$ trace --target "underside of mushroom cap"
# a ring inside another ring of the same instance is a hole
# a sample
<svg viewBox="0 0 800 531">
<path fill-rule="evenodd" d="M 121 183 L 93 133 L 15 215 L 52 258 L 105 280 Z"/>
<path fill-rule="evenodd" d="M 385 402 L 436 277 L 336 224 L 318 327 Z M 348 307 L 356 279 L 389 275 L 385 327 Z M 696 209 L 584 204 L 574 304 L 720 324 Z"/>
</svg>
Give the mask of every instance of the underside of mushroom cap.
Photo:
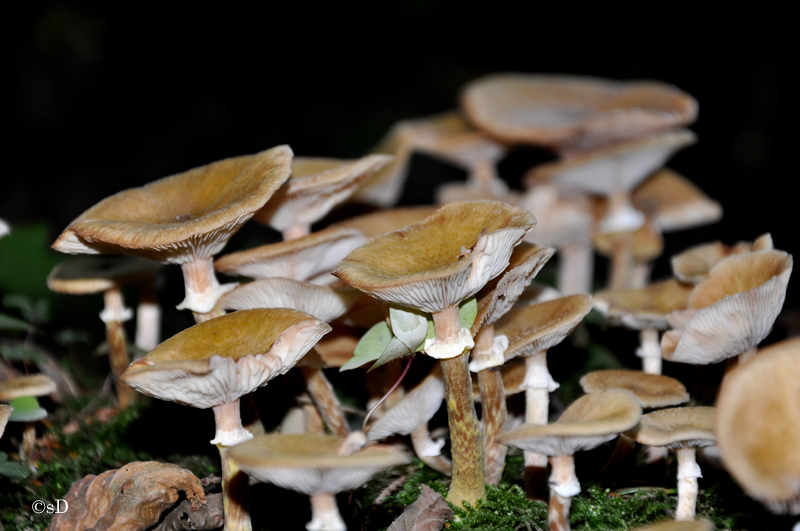
<svg viewBox="0 0 800 531">
<path fill-rule="evenodd" d="M 673 449 L 706 447 L 716 445 L 716 439 L 713 432 L 713 422 L 715 407 L 682 407 L 680 408 L 669 408 L 656 411 L 643 415 L 636 427 L 626 433 L 627 435 L 642 444 Z"/>
<path fill-rule="evenodd" d="M 277 375 L 286 373 L 331 327 L 301 311 L 285 309 L 258 309 L 242 311 L 209 320 L 189 328 L 162 343 L 141 360 L 132 363 L 121 378 L 127 384 L 148 395 L 200 408 L 206 408 L 231 402 L 261 386 Z"/>
<path fill-rule="evenodd" d="M 472 201 L 445 205 L 424 221 L 401 230 L 377 237 L 349 254 L 332 273 L 349 284 L 379 299 L 433 313 L 452 306 L 473 295 L 506 268 L 513 249 L 535 223 L 535 218 L 528 212 L 498 201 Z"/>
<path fill-rule="evenodd" d="M 608 317 L 614 323 L 620 323 L 630 328 L 638 330 L 645 329 L 653 329 L 664 330 L 668 327 L 667 319 L 670 313 L 686 308 L 693 287 L 673 279 L 657 282 L 641 289 L 605 290 L 593 295 L 595 308 Z"/>
<path fill-rule="evenodd" d="M 714 429 L 717 435 L 723 463 L 737 482 L 749 495 L 765 504 L 774 512 L 800 514 L 800 391 L 800 339 L 792 338 L 759 350 L 758 354 L 726 375 L 718 396 Z"/>
<path fill-rule="evenodd" d="M 501 73 L 484 77 L 470 83 L 462 90 L 461 105 L 471 122 L 500 140 L 513 143 L 529 143 L 563 149 L 589 149 L 619 138 L 631 138 L 647 132 L 690 123 L 697 117 L 697 102 L 691 96 L 671 85 L 654 81 L 620 81 L 590 77 L 544 74 Z"/>
<path fill-rule="evenodd" d="M 616 437 L 621 433 L 635 426 L 640 419 L 642 411 L 636 396 L 629 391 L 621 389 L 610 389 L 586 395 L 573 402 L 556 422 L 545 425 L 524 424 L 502 435 L 498 440 L 501 443 L 549 456 L 571 455 L 578 451 L 591 449 Z"/>
<path fill-rule="evenodd" d="M 230 455 L 244 472 L 256 479 L 309 495 L 324 493 L 336 493 L 359 487 L 380 471 L 410 462 L 407 456 L 379 445 L 369 446 L 351 455 L 338 455 L 342 439 L 331 436 L 304 434 L 270 434 L 256 437 L 231 449 Z"/>
<path fill-rule="evenodd" d="M 24 397 L 38 397 L 50 395 L 56 391 L 57 387 L 55 382 L 49 377 L 44 374 L 33 374 L 11 379 L 0 383 L 0 401 L 9 401 L 15 398 Z"/>
<path fill-rule="evenodd" d="M 792 269 L 792 257 L 784 252 L 773 249 L 732 256 L 718 263 L 710 272 L 709 277 L 695 287 L 689 299 L 689 309 L 696 309 L 683 330 L 671 330 L 662 336 L 662 354 L 664 359 L 676 362 L 698 364 L 715 363 L 739 354 L 756 346 L 768 335 L 783 305 L 787 286 Z"/>
<path fill-rule="evenodd" d="M 142 187 L 125 190 L 98 203 L 73 221 L 54 243 L 52 247 L 60 252 L 90 254 L 134 254 L 157 261 L 182 264 L 198 258 L 209 258 L 221 250 L 232 234 L 260 208 L 289 176 L 292 151 L 288 146 L 281 146 L 253 155 L 227 159 L 156 181 Z"/>
</svg>

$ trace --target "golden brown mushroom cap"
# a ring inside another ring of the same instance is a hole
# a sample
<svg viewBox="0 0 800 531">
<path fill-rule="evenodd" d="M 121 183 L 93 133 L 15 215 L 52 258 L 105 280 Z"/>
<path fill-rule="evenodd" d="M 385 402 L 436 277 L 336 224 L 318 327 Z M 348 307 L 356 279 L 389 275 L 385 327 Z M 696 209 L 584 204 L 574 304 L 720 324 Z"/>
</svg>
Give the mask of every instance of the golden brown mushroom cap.
<svg viewBox="0 0 800 531">
<path fill-rule="evenodd" d="M 612 388 L 619 388 L 629 390 L 637 396 L 643 408 L 658 408 L 680 404 L 688 401 L 690 397 L 684 385 L 676 379 L 662 375 L 645 373 L 640 371 L 624 370 L 602 370 L 589 373 L 581 378 L 580 383 L 585 393 L 590 393 Z"/>
<path fill-rule="evenodd" d="M 762 502 L 774 512 L 800 514 L 800 399 L 800 339 L 792 338 L 759 350 L 758 354 L 726 375 L 718 396 L 715 424 L 719 447 L 724 465 L 742 488 L 752 497 Z"/>
<path fill-rule="evenodd" d="M 610 389 L 585 395 L 573 402 L 556 422 L 545 425 L 524 424 L 513 429 L 500 436 L 498 442 L 550 456 L 571 455 L 578 451 L 594 448 L 636 425 L 641 416 L 641 408 L 635 395 L 629 391 L 621 389 Z"/>
<path fill-rule="evenodd" d="M 613 323 L 621 323 L 627 327 L 639 330 L 644 329 L 656 329 L 663 330 L 667 328 L 667 319 L 670 313 L 686 308 L 693 286 L 672 279 L 664 281 L 653 283 L 646 287 L 638 289 L 604 290 L 593 295 L 595 308 L 608 317 Z"/>
<path fill-rule="evenodd" d="M 437 312 L 454 305 L 473 295 L 506 267 L 513 248 L 535 223 L 535 218 L 528 212 L 498 201 L 472 201 L 445 205 L 423 221 L 401 230 L 377 237 L 350 253 L 332 273 L 349 284 L 379 299 L 429 312 Z"/>
<path fill-rule="evenodd" d="M 369 446 L 351 455 L 339 455 L 338 451 L 343 439 L 331 436 L 306 434 L 270 434 L 258 436 L 251 440 L 231 448 L 229 454 L 244 472 L 261 481 L 268 482 L 309 495 L 324 493 L 336 493 L 359 487 L 380 471 L 392 467 L 407 464 L 410 460 L 404 455 L 380 445 Z"/>
<path fill-rule="evenodd" d="M 673 86 L 655 81 L 619 81 L 597 78 L 560 75 L 505 73 L 490 75 L 471 82 L 462 91 L 461 106 L 471 122 L 500 140 L 512 143 L 528 143 L 552 147 L 558 150 L 589 149 L 618 139 L 635 137 L 656 130 L 675 127 L 693 122 L 697 114 L 697 103 L 692 97 Z"/>
<path fill-rule="evenodd" d="M 142 359 L 131 364 L 121 378 L 125 383 L 148 395 L 200 408 L 207 408 L 231 402 L 265 384 L 272 378 L 289 370 L 331 327 L 327 324 L 299 311 L 282 308 L 244 310 L 212 319 L 188 328 L 162 343 Z"/>
<path fill-rule="evenodd" d="M 383 154 L 375 154 L 351 161 L 327 158 L 298 157 L 293 159 L 291 165 L 292 175 L 264 206 L 255 214 L 254 219 L 281 231 L 285 231 L 294 224 L 310 225 L 326 216 L 334 207 L 343 202 L 363 183 L 391 162 L 392 156 Z"/>
<path fill-rule="evenodd" d="M 83 213 L 71 223 L 53 244 L 53 248 L 61 252 L 91 254 L 133 254 L 157 261 L 182 264 L 198 258 L 209 258 L 220 251 L 232 234 L 262 206 L 288 177 L 292 151 L 287 145 L 278 147 L 253 155 L 226 159 L 153 182 L 142 187 L 122 191 L 102 201 Z"/>
<path fill-rule="evenodd" d="M 661 231 L 666 232 L 680 230 L 716 222 L 722 218 L 722 207 L 718 202 L 709 198 L 701 190 L 685 177 L 670 169 L 663 168 L 651 176 L 633 191 L 631 199 L 634 207 L 650 215 L 654 220 L 655 226 Z"/>
<path fill-rule="evenodd" d="M 783 251 L 767 250 L 732 256 L 718 263 L 711 271 L 708 277 L 694 288 L 689 299 L 688 308 L 695 311 L 682 330 L 671 330 L 662 336 L 662 356 L 667 360 L 685 363 L 703 364 L 714 363 L 739 354 L 754 347 L 768 335 L 782 307 L 788 282 L 792 269 L 792 257 Z"/>
<path fill-rule="evenodd" d="M 28 396 L 31 397 L 37 397 L 46 396 L 56 391 L 56 384 L 51 378 L 43 374 L 33 374 L 35 375 L 23 376 L 2 382 L 0 382 L 0 401 L 10 401 L 16 398 Z"/>
<path fill-rule="evenodd" d="M 712 446 L 716 444 L 716 439 L 712 430 L 715 407 L 683 407 L 681 408 L 668 408 L 652 412 L 642 416 L 637 426 L 629 431 L 627 435 L 642 444 L 673 449 L 678 448 L 694 448 Z"/>
<path fill-rule="evenodd" d="M 130 282 L 137 282 L 152 278 L 161 265 L 154 261 L 132 256 L 108 255 L 104 256 L 82 256 L 71 259 L 56 265 L 47 277 L 48 288 L 54 292 L 72 294 L 86 294 L 103 292 Z"/>
<path fill-rule="evenodd" d="M 774 248 L 770 233 L 765 233 L 757 238 L 754 242 L 740 242 L 730 247 L 718 241 L 694 246 L 672 257 L 671 263 L 674 276 L 685 282 L 696 284 L 705 279 L 712 268 L 723 259 L 735 254 L 761 250 L 770 250 Z"/>
<path fill-rule="evenodd" d="M 436 211 L 437 206 L 415 206 L 409 207 L 381 210 L 347 219 L 331 225 L 328 229 L 341 228 L 354 229 L 359 231 L 369 239 L 380 235 L 399 230 L 412 224 L 421 222 Z"/>
<path fill-rule="evenodd" d="M 592 298 L 584 294 L 577 294 L 540 303 L 514 309 L 499 320 L 495 325 L 495 334 L 508 336 L 509 345 L 505 353 L 506 360 L 521 356 L 531 355 L 549 349 L 558 344 L 575 329 L 592 307 Z"/>
</svg>

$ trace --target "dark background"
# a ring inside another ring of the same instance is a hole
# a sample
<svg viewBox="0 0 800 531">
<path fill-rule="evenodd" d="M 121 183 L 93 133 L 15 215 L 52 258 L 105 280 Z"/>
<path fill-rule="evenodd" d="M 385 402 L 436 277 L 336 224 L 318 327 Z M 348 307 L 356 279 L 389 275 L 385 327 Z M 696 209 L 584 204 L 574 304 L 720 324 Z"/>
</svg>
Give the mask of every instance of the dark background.
<svg viewBox="0 0 800 531">
<path fill-rule="evenodd" d="M 771 231 L 777 247 L 792 252 L 795 246 L 793 177 L 797 113 L 794 98 L 795 50 L 780 26 L 785 15 L 745 13 L 698 20 L 695 13 L 661 12 L 666 6 L 650 6 L 652 13 L 579 12 L 577 8 L 558 9 L 535 4 L 492 2 L 470 9 L 465 3 L 408 1 L 366 4 L 260 4 L 257 10 L 222 3 L 209 10 L 131 3 L 33 2 L 13 7 L 7 18 L 7 161 L 0 201 L 0 217 L 16 225 L 48 219 L 52 238 L 81 212 L 109 194 L 225 157 L 254 152 L 286 142 L 301 156 L 357 157 L 365 153 L 395 121 L 444 111 L 455 107 L 459 88 L 470 80 L 497 71 L 558 72 L 624 79 L 649 78 L 670 82 L 695 96 L 700 104 L 699 120 L 692 126 L 700 142 L 677 155 L 670 164 L 724 204 L 726 218 L 714 227 L 667 235 L 667 252 L 716 238 L 729 243 Z M 415 156 L 409 185 L 425 198 L 432 180 L 464 174 Z M 508 179 L 518 178 L 519 154 L 517 164 L 503 165 Z M 656 272 L 667 273 L 666 259 Z"/>
</svg>

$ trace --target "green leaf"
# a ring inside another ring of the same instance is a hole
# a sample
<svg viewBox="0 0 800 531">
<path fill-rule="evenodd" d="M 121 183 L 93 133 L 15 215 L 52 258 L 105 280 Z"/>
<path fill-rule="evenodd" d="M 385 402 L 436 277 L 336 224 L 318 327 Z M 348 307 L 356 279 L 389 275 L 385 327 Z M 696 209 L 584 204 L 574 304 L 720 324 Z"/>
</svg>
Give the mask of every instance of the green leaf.
<svg viewBox="0 0 800 531">
<path fill-rule="evenodd" d="M 30 473 L 26 467 L 17 462 L 7 461 L 0 464 L 0 476 L 5 476 L 12 479 L 22 480 L 27 478 Z"/>
<path fill-rule="evenodd" d="M 472 327 L 477 316 L 477 301 L 476 297 L 473 297 L 461 303 L 459 309 L 459 315 L 461 327 L 469 329 Z"/>
<path fill-rule="evenodd" d="M 44 221 L 33 224 L 15 226 L 12 233 L 0 239 L 0 292 L 11 293 L 23 293 L 33 297 L 53 297 L 46 284 L 46 277 L 52 269 L 60 260 L 59 254 L 50 249 L 52 238 L 50 229 Z"/>
<path fill-rule="evenodd" d="M 392 333 L 385 321 L 382 320 L 371 328 L 366 333 L 359 341 L 354 351 L 354 356 L 340 368 L 340 372 L 363 366 L 365 364 L 378 359 L 388 346 L 393 337 Z"/>
<path fill-rule="evenodd" d="M 410 351 L 418 350 L 422 348 L 428 331 L 428 324 L 425 312 L 395 305 L 390 305 L 390 317 L 392 332 Z"/>
<path fill-rule="evenodd" d="M 415 352 L 419 352 L 423 350 L 425 342 L 425 340 L 435 338 L 435 328 L 434 323 L 431 316 L 428 314 L 427 321 L 427 332 L 425 338 L 421 344 L 415 350 Z"/>
<path fill-rule="evenodd" d="M 411 349 L 396 337 L 393 337 L 386 349 L 370 368 L 368 371 L 369 372 L 384 364 L 396 359 L 407 357 L 413 354 Z"/>
<path fill-rule="evenodd" d="M 0 451 L 0 465 L 1 465 L 8 460 L 8 454 L 7 454 L 4 452 Z"/>
<path fill-rule="evenodd" d="M 30 333 L 36 330 L 27 322 L 16 317 L 6 314 L 0 314 L 0 330 L 23 332 Z"/>
<path fill-rule="evenodd" d="M 0 346 L 0 356 L 7 360 L 12 361 L 32 362 L 37 364 L 41 362 L 43 358 L 40 352 L 34 349 L 27 348 L 21 343 L 11 343 Z"/>
</svg>

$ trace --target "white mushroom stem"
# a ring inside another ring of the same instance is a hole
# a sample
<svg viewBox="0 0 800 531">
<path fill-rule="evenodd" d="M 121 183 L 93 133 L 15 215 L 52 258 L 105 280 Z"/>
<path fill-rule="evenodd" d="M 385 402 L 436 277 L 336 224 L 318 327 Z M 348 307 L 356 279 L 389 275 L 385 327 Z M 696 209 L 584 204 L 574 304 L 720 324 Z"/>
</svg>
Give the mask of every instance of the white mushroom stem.
<svg viewBox="0 0 800 531">
<path fill-rule="evenodd" d="M 695 448 L 679 448 L 677 451 L 678 463 L 678 470 L 677 474 L 678 478 L 678 504 L 676 514 L 676 521 L 689 521 L 694 519 L 696 508 L 696 501 L 698 494 L 698 485 L 697 478 L 702 477 L 701 471 L 696 461 L 696 452 Z"/>
<path fill-rule="evenodd" d="M 182 264 L 185 287 L 185 299 L 176 308 L 181 309 L 188 309 L 193 312 L 197 323 L 225 314 L 216 304 L 220 296 L 236 287 L 235 283 L 220 285 L 215 275 L 212 258 L 204 258 Z"/>
<path fill-rule="evenodd" d="M 558 389 L 559 384 L 553 380 L 547 368 L 546 351 L 542 351 L 525 357 L 526 367 L 525 379 L 521 387 L 525 389 L 526 399 L 526 405 L 525 422 L 530 424 L 543 425 L 547 424 L 549 419 L 549 393 Z M 524 451 L 524 458 L 526 470 L 547 467 L 547 456 L 533 452 Z"/>
<path fill-rule="evenodd" d="M 650 374 L 662 374 L 662 356 L 658 330 L 652 329 L 644 329 L 640 331 L 640 346 L 636 353 L 642 360 L 643 372 Z"/>
<path fill-rule="evenodd" d="M 307 531 L 346 531 L 347 528 L 340 514 L 335 496 L 332 494 L 321 494 L 310 495 L 312 518 L 306 525 Z"/>
<path fill-rule="evenodd" d="M 441 440 L 434 441 L 430 436 L 427 423 L 423 423 L 411 432 L 410 436 L 415 453 L 426 465 L 443 474 L 449 476 L 452 474 L 452 464 L 446 457 L 441 454 L 441 450 L 444 445 L 445 441 Z"/>
<path fill-rule="evenodd" d="M 140 298 L 136 313 L 136 327 L 135 342 L 136 346 L 146 352 L 154 349 L 160 342 L 161 328 L 161 309 L 158 303 L 154 286 L 152 281 L 141 282 L 139 288 Z"/>
<path fill-rule="evenodd" d="M 635 260 L 631 281 L 631 289 L 637 289 L 644 288 L 649 284 L 652 267 L 651 263 L 647 261 L 640 262 Z"/>
<path fill-rule="evenodd" d="M 131 317 L 130 309 L 125 308 L 121 290 L 117 287 L 109 289 L 104 292 L 104 309 L 100 317 L 106 324 L 106 339 L 109 350 L 109 362 L 118 397 L 120 409 L 124 409 L 136 400 L 137 392 L 119 379 L 130 363 L 127 347 L 127 340 L 123 322 Z"/>
<path fill-rule="evenodd" d="M 594 253 L 591 242 L 588 238 L 586 241 L 573 242 L 559 247 L 558 258 L 558 291 L 564 296 L 576 294 L 587 294 L 592 292 L 592 280 L 594 260 Z"/>
<path fill-rule="evenodd" d="M 503 335 L 495 336 L 494 331 L 494 324 L 489 324 L 482 327 L 475 336 L 475 346 L 471 354 L 470 370 L 477 373 L 478 382 L 481 396 L 482 408 L 484 459 L 486 482 L 493 485 L 499 484 L 503 472 L 507 450 L 507 446 L 497 442 L 497 438 L 505 431 L 507 419 L 506 398 L 500 368 L 504 360 L 504 353 L 508 346 L 508 337 Z"/>
<path fill-rule="evenodd" d="M 613 249 L 610 262 L 609 279 L 608 283 L 611 290 L 621 290 L 631 288 L 632 282 L 634 265 L 633 252 L 633 242 L 634 236 L 632 232 L 628 232 L 613 235 Z"/>
<path fill-rule="evenodd" d="M 460 507 L 464 500 L 472 504 L 485 496 L 485 479 L 481 440 L 481 431 L 473 401 L 472 385 L 468 365 L 467 353 L 465 351 L 455 357 L 440 360 L 445 384 L 445 401 L 447 406 L 453 468 L 451 485 L 446 500 Z M 432 314 L 435 328 L 436 340 L 439 345 L 460 344 L 462 333 L 458 311 L 458 306 L 454 305 Z"/>
<path fill-rule="evenodd" d="M 580 484 L 575 472 L 573 455 L 562 455 L 549 458 L 552 468 L 549 480 L 550 488 L 550 501 L 548 515 L 549 531 L 570 531 L 569 516 L 572 498 L 580 492 Z"/>
<path fill-rule="evenodd" d="M 216 424 L 216 438 L 210 442 L 218 446 L 222 467 L 223 506 L 225 517 L 224 531 L 251 531 L 252 527 L 249 514 L 249 481 L 247 475 L 240 471 L 235 461 L 228 457 L 228 448 L 253 438 L 253 435 L 242 427 L 239 409 L 239 400 L 213 407 Z"/>
</svg>

